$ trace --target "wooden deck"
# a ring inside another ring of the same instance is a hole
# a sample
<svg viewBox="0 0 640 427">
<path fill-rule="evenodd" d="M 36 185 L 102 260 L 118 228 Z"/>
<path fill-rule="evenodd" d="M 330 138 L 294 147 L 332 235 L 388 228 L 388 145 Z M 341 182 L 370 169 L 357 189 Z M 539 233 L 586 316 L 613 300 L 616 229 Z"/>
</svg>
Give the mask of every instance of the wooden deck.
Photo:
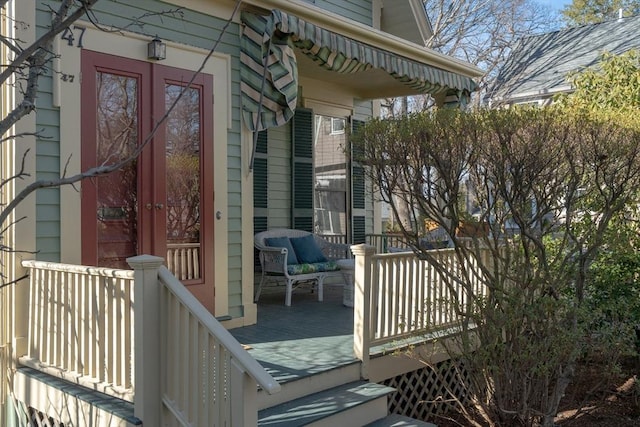
<svg viewBox="0 0 640 427">
<path fill-rule="evenodd" d="M 307 287 L 294 290 L 291 307 L 284 306 L 284 287 L 269 287 L 264 290 L 258 303 L 258 324 L 229 330 L 240 343 L 248 347 L 249 352 L 279 383 L 283 383 L 358 362 L 353 353 L 353 308 L 342 305 L 342 286 L 334 285 L 325 285 L 324 302 L 317 302 L 317 293 L 312 293 Z"/>
</svg>

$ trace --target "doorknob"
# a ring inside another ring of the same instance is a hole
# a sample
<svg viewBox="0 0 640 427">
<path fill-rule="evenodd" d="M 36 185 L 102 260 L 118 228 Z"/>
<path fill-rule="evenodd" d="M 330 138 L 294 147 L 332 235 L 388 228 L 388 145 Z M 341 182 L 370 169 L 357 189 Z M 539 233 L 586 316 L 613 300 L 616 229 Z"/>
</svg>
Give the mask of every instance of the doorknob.
<svg viewBox="0 0 640 427">
<path fill-rule="evenodd" d="M 152 204 L 150 203 L 148 203 L 145 205 L 146 209 L 151 210 L 152 208 Z"/>
<path fill-rule="evenodd" d="M 165 206 L 161 203 L 156 203 L 155 206 L 156 210 L 159 210 L 163 208 Z"/>
</svg>

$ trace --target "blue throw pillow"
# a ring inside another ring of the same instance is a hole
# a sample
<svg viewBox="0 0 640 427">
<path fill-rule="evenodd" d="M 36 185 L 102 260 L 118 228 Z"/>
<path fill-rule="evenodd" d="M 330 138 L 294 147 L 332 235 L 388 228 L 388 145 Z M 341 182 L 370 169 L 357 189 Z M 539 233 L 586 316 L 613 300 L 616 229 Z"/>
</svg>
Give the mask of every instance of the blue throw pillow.
<svg viewBox="0 0 640 427">
<path fill-rule="evenodd" d="M 296 253 L 289 238 L 287 237 L 275 237 L 273 238 L 265 238 L 265 242 L 267 246 L 276 247 L 281 247 L 286 248 L 288 252 L 287 257 L 287 265 L 295 264 L 299 263 Z"/>
<path fill-rule="evenodd" d="M 290 239 L 292 245 L 295 250 L 299 263 L 312 263 L 327 262 L 327 259 L 322 252 L 316 243 L 313 235 L 307 235 L 307 236 Z"/>
</svg>

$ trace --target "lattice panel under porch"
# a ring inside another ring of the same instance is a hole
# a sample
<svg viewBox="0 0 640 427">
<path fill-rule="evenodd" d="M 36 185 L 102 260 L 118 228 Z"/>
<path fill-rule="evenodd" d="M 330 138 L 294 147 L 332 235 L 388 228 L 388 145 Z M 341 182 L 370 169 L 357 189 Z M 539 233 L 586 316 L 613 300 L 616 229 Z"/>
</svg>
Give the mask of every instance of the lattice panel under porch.
<svg viewBox="0 0 640 427">
<path fill-rule="evenodd" d="M 27 427 L 64 427 L 63 423 L 52 418 L 32 407 L 28 407 L 28 418 L 29 416 Z"/>
<path fill-rule="evenodd" d="M 464 385 L 469 376 L 459 362 L 449 360 L 436 365 L 435 368 L 427 367 L 400 375 L 382 382 L 384 384 L 398 390 L 389 396 L 388 406 L 389 412 L 402 415 L 421 420 L 433 420 L 434 416 L 445 413 L 455 408 L 457 404 L 456 399 L 466 405 L 468 399 L 467 387 Z"/>
</svg>

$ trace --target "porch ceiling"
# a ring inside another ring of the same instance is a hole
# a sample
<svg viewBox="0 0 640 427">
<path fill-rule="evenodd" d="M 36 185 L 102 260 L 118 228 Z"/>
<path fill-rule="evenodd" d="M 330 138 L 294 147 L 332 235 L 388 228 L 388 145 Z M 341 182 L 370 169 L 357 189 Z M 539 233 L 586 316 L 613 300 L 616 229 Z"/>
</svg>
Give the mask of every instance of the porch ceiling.
<svg viewBox="0 0 640 427">
<path fill-rule="evenodd" d="M 344 90 L 344 93 L 349 94 L 356 98 L 365 99 L 373 99 L 395 97 L 421 94 L 425 91 L 416 89 L 402 83 L 393 77 L 386 71 L 378 68 L 374 68 L 356 73 L 351 74 L 347 73 L 337 73 L 321 67 L 303 53 L 296 48 L 296 54 L 299 76 L 324 82 L 339 86 Z"/>
</svg>

